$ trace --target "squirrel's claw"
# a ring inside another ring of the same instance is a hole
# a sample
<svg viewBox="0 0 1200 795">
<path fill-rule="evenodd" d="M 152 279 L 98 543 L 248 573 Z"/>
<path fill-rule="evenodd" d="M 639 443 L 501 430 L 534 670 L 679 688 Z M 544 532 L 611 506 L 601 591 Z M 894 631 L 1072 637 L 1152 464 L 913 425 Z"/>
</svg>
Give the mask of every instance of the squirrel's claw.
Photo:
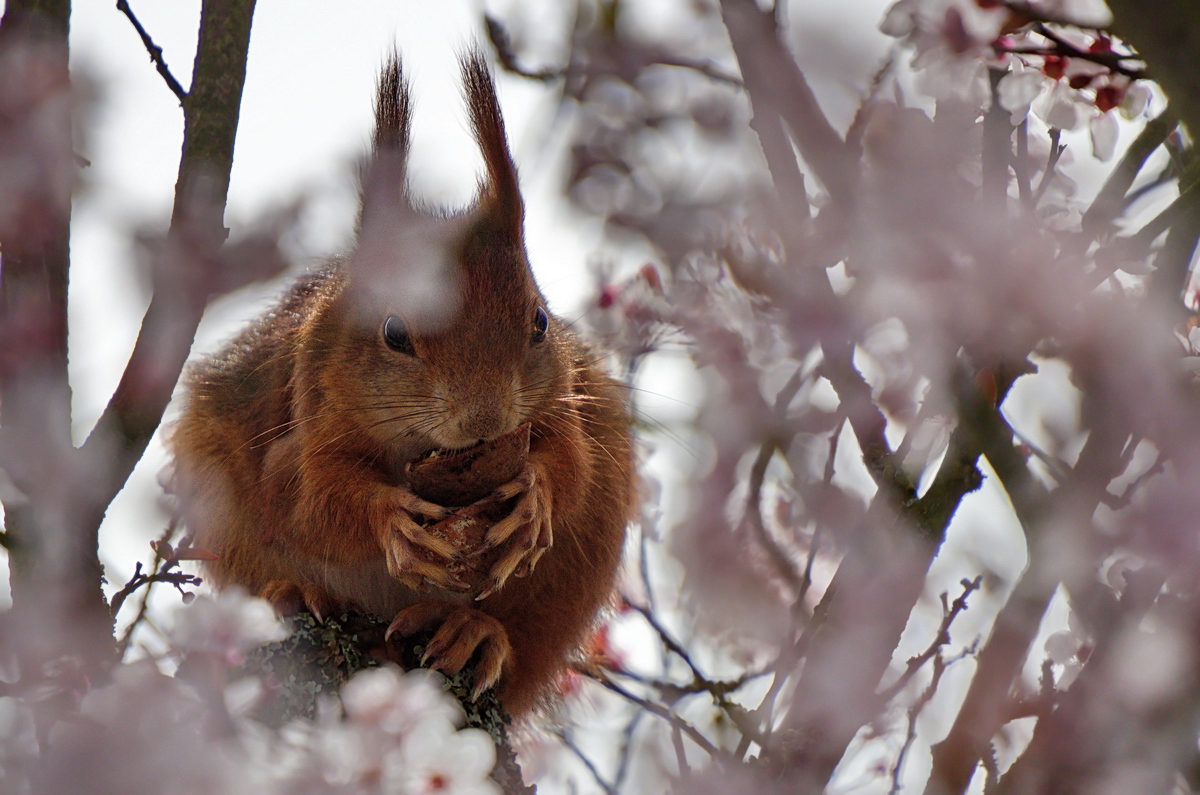
<svg viewBox="0 0 1200 795">
<path fill-rule="evenodd" d="M 474 675 L 473 699 L 496 684 L 513 652 L 505 630 L 497 619 L 479 610 L 442 601 L 428 600 L 413 605 L 399 612 L 385 634 L 389 639 L 394 632 L 407 637 L 440 621 L 440 626 L 425 648 L 421 663 L 453 676 L 463 669 L 475 654 L 479 652 Z"/>
<path fill-rule="evenodd" d="M 445 517 L 451 510 L 425 501 L 405 489 L 390 489 L 378 508 L 375 517 L 379 544 L 383 549 L 389 574 L 417 593 L 428 592 L 430 585 L 453 591 L 469 591 L 469 585 L 450 572 L 441 561 L 455 561 L 461 557 L 450 541 L 435 536 L 413 519 L 413 515 Z"/>
<path fill-rule="evenodd" d="M 445 568 L 421 558 L 412 546 L 400 539 L 393 539 L 390 545 L 385 546 L 386 557 L 389 574 L 399 580 L 412 590 L 421 593 L 426 592 L 431 585 L 453 591 L 467 591 L 469 586 Z"/>
<path fill-rule="evenodd" d="M 325 617 L 341 613 L 341 607 L 323 588 L 307 583 L 300 583 L 278 580 L 271 580 L 263 587 L 259 595 L 271 604 L 281 616 L 292 616 L 305 607 L 320 623 L 324 623 Z"/>
<path fill-rule="evenodd" d="M 488 584 L 475 599 L 482 600 L 499 590 L 510 577 L 524 577 L 530 574 L 540 558 L 553 543 L 550 481 L 533 466 L 528 466 L 519 478 L 501 487 L 492 495 L 496 498 L 511 497 L 524 492 L 509 515 L 490 528 L 484 541 L 483 552 L 504 545 L 509 547 L 491 568 Z"/>
</svg>

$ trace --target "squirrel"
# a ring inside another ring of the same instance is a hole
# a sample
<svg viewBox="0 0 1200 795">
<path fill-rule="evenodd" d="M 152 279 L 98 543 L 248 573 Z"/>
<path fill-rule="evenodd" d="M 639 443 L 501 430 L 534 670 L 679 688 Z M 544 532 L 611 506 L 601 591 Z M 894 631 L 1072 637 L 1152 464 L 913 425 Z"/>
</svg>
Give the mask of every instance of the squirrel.
<svg viewBox="0 0 1200 795">
<path fill-rule="evenodd" d="M 529 266 L 524 241 L 524 207 L 491 74 L 480 52 L 460 59 L 470 119 L 487 170 L 474 205 L 460 213 L 432 213 L 414 206 L 405 186 L 411 119 L 410 90 L 397 54 L 387 60 L 378 83 L 372 152 L 362 176 L 356 244 L 350 253 L 299 279 L 274 306 L 216 355 L 189 367 L 186 404 L 169 438 L 179 515 L 198 545 L 217 556 L 204 567 L 218 588 L 240 586 L 285 610 L 306 607 L 319 618 L 351 607 L 392 621 L 388 632 L 409 635 L 435 628 L 425 653 L 428 665 L 453 674 L 475 659 L 475 695 L 494 685 L 507 712 L 519 718 L 543 702 L 585 640 L 612 591 L 636 494 L 631 429 L 623 386 L 597 367 L 598 358 L 548 307 Z M 529 424 L 529 452 L 520 475 L 483 499 L 514 506 L 487 533 L 483 549 L 496 555 L 481 593 L 472 596 L 447 566 L 464 555 L 422 525 L 453 515 L 455 510 L 421 499 L 408 486 L 405 464 L 432 450 L 460 450 L 508 433 Z"/>
</svg>

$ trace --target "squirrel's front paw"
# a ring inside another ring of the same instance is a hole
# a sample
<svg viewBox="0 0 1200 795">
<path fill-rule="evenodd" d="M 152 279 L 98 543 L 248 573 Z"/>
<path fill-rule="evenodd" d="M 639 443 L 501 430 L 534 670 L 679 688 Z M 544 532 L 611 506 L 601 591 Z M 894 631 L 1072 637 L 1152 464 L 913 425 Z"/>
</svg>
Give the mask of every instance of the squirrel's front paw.
<svg viewBox="0 0 1200 795">
<path fill-rule="evenodd" d="M 479 652 L 474 674 L 473 698 L 496 684 L 513 652 L 506 631 L 497 619 L 476 609 L 436 600 L 429 600 L 417 603 L 399 612 L 387 630 L 387 638 L 396 633 L 402 636 L 413 635 L 437 623 L 441 624 L 425 648 L 421 663 L 450 675 L 458 673 Z"/>
<path fill-rule="evenodd" d="M 484 544 L 475 554 L 481 555 L 502 545 L 508 547 L 492 566 L 487 586 L 476 598 L 480 601 L 500 589 L 510 576 L 523 577 L 531 573 L 540 558 L 553 543 L 551 520 L 552 501 L 549 477 L 538 466 L 528 463 L 519 477 L 499 487 L 488 499 L 504 502 L 520 495 L 511 512 L 488 530 Z"/>
<path fill-rule="evenodd" d="M 451 515 L 451 510 L 422 499 L 403 488 L 388 488 L 386 496 L 375 508 L 373 521 L 379 543 L 384 552 L 389 573 L 414 591 L 425 592 L 430 584 L 455 591 L 465 590 L 469 587 L 436 561 L 440 559 L 448 562 L 457 559 L 458 554 L 452 544 L 431 534 L 414 517 L 426 517 L 437 521 Z"/>
</svg>

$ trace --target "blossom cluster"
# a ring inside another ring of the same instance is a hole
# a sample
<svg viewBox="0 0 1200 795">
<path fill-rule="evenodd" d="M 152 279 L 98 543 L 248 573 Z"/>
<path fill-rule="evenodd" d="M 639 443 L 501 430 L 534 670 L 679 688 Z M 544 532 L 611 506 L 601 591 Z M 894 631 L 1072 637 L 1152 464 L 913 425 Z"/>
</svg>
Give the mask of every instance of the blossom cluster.
<svg viewBox="0 0 1200 795">
<path fill-rule="evenodd" d="M 253 711 L 265 687 L 255 678 L 236 678 L 236 668 L 250 650 L 287 634 L 268 603 L 232 589 L 215 597 L 202 596 L 180 611 L 172 636 L 178 650 L 205 662 L 199 675 L 166 676 L 149 658 L 116 667 L 110 683 L 87 691 L 78 702 L 78 715 L 64 717 L 43 737 L 34 732 L 33 705 L 12 696 L 0 698 L 0 792 L 32 793 L 35 781 L 46 791 L 216 792 L 252 795 L 499 795 L 498 786 L 488 778 L 496 759 L 494 741 L 482 729 L 458 729 L 464 717 L 458 704 L 442 690 L 440 674 L 422 670 L 405 673 L 391 666 L 359 672 L 342 687 L 340 703 L 322 702 L 315 720 L 295 719 L 276 730 L 253 719 Z"/>
<path fill-rule="evenodd" d="M 1049 128 L 1069 131 L 1088 126 L 1094 155 L 1103 162 L 1113 158 L 1120 130 L 1117 114 L 1130 121 L 1145 114 L 1152 95 L 1136 55 L 1100 27 L 1109 22 L 1107 9 L 1100 3 L 1039 3 L 1018 9 L 990 0 L 899 0 L 888 10 L 880 30 L 911 45 L 916 51 L 912 62 L 920 90 L 936 98 L 956 97 L 984 109 L 992 102 L 988 71 L 1003 73 L 996 86 L 996 98 L 1017 126 L 1032 113 Z M 1076 26 L 1053 21 L 1068 18 L 1079 22 Z"/>
</svg>

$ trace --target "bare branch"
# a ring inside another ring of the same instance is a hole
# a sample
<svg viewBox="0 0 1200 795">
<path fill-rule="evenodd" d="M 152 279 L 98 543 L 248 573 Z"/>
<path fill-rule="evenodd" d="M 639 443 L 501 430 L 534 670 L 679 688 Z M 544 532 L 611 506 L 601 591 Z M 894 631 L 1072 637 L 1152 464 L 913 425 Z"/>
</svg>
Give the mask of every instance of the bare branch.
<svg viewBox="0 0 1200 795">
<path fill-rule="evenodd" d="M 81 450 L 93 473 L 105 473 L 102 482 L 90 484 L 87 490 L 101 511 L 121 489 L 158 426 L 188 354 L 209 294 L 208 280 L 216 276 L 217 252 L 227 235 L 222 220 L 227 192 L 246 64 L 254 0 L 205 0 L 192 86 L 185 104 L 185 133 L 170 233 L 177 261 L 165 269 L 157 283 L 130 360 L 109 403 Z"/>
<path fill-rule="evenodd" d="M 778 117 L 784 121 L 794 136 L 801 155 L 836 202 L 849 201 L 857 178 L 857 165 L 848 155 L 845 143 L 826 118 L 804 76 L 778 37 L 772 12 L 761 11 L 753 0 L 722 0 L 721 9 L 756 116 L 762 114 L 768 119 Z"/>
<path fill-rule="evenodd" d="M 981 587 L 983 576 L 979 575 L 972 580 L 963 579 L 961 583 L 963 590 L 950 606 L 946 604 L 947 595 L 944 591 L 941 596 L 943 607 L 943 619 L 931 643 L 924 651 L 908 660 L 905 669 L 895 683 L 878 695 L 882 703 L 889 702 L 904 690 L 918 670 L 927 662 L 940 654 L 943 647 L 951 641 L 949 631 L 958 614 L 967 609 L 967 597 Z"/>
<path fill-rule="evenodd" d="M 187 100 L 187 93 L 171 72 L 165 61 L 162 48 L 156 45 L 148 33 L 134 14 L 126 0 L 117 0 L 117 9 L 126 15 L 136 30 L 157 70 L 166 82 L 168 87 L 178 99 L 182 106 Z"/>
<path fill-rule="evenodd" d="M 581 670 L 577 669 L 580 673 L 597 682 L 606 688 L 648 712 L 666 721 L 674 728 L 685 734 L 703 750 L 719 761 L 724 758 L 724 754 L 695 728 L 681 719 L 666 707 L 638 696 L 610 679 L 603 671 Z"/>
</svg>

